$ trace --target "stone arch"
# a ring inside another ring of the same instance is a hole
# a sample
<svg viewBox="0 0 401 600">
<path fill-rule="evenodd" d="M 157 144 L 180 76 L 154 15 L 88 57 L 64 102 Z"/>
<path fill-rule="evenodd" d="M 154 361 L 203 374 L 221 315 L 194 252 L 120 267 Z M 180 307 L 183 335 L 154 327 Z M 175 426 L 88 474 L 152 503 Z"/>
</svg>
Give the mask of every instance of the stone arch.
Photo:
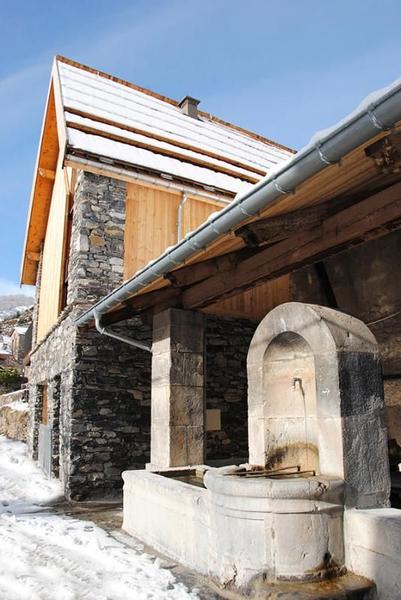
<svg viewBox="0 0 401 600">
<path fill-rule="evenodd" d="M 247 358 L 248 380 L 248 406 L 249 462 L 254 465 L 273 465 L 276 451 L 278 459 L 287 445 L 299 443 L 299 452 L 286 457 L 302 458 L 302 466 L 311 466 L 311 458 L 304 456 L 309 443 L 314 446 L 316 470 L 321 474 L 345 480 L 346 494 L 350 504 L 377 505 L 379 496 L 385 504 L 389 491 L 387 441 L 383 413 L 384 406 L 381 372 L 377 342 L 366 325 L 353 317 L 329 308 L 294 302 L 277 306 L 260 322 L 251 342 Z M 313 390 L 315 394 L 314 416 L 310 410 L 311 436 L 301 437 L 302 428 L 291 428 L 291 424 L 298 414 L 291 414 L 291 409 L 297 410 L 294 391 L 288 390 L 295 380 L 310 377 L 313 371 L 315 386 L 308 380 L 308 403 L 312 404 Z M 285 457 L 276 461 L 277 465 L 289 463 Z M 303 376 L 297 377 L 296 370 L 301 369 Z"/>
<path fill-rule="evenodd" d="M 319 462 L 317 438 L 317 411 L 315 365 L 314 356 L 311 348 L 304 338 L 297 333 L 285 332 L 275 337 L 266 348 L 263 361 L 263 385 L 266 446 L 265 453 L 265 465 L 270 468 L 287 467 L 298 465 L 304 470 L 313 470 L 319 473 Z M 279 402 L 274 401 L 279 397 Z"/>
</svg>

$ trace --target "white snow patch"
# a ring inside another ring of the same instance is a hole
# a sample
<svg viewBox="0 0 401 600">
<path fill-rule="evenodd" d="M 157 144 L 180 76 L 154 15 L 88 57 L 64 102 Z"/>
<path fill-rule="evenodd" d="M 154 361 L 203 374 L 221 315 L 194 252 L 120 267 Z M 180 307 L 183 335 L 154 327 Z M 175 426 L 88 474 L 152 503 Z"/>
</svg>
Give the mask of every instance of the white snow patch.
<svg viewBox="0 0 401 600">
<path fill-rule="evenodd" d="M 195 591 L 189 592 L 183 584 L 177 582 L 171 572 L 160 567 L 159 561 L 144 553 L 139 544 L 134 548 L 124 546 L 93 523 L 41 510 L 38 505 L 52 502 L 61 495 L 61 487 L 58 481 L 47 481 L 37 467 L 25 456 L 26 445 L 0 436 L 0 545 L 1 549 L 0 570 L 0 598 L 11 600 L 194 600 L 198 597 Z"/>
<path fill-rule="evenodd" d="M 6 407 L 8 407 L 16 411 L 26 412 L 29 410 L 29 406 L 27 402 L 21 400 L 17 400 L 3 405 L 2 404 L 1 408 Z"/>
</svg>

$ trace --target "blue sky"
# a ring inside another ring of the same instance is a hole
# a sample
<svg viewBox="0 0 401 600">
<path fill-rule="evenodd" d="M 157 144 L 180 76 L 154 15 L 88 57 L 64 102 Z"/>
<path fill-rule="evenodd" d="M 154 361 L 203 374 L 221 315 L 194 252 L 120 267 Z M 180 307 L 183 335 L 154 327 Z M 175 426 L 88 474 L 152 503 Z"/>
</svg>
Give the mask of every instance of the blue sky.
<svg viewBox="0 0 401 600">
<path fill-rule="evenodd" d="M 200 0 L 72 0 L 68 2 L 0 0 L 0 21 L 2 34 L 0 38 L 0 166 L 1 188 L 0 213 L 0 294 L 17 292 L 17 288 L 28 201 L 52 58 L 57 52 L 177 99 L 187 94 L 200 98 L 202 109 L 295 148 L 303 146 L 315 131 L 332 124 L 350 112 L 366 94 L 401 76 L 401 2 L 397 0 L 335 0 Z"/>
</svg>

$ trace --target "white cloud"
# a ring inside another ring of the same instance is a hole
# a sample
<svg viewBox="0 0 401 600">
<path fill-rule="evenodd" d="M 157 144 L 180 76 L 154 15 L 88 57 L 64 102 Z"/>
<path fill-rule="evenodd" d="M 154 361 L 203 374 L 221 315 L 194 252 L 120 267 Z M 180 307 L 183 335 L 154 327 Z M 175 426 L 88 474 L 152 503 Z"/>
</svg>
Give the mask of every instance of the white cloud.
<svg viewBox="0 0 401 600">
<path fill-rule="evenodd" d="M 21 286 L 9 280 L 0 277 L 0 295 L 11 295 L 22 294 L 30 296 L 34 296 L 35 292 L 35 288 L 32 286 L 24 286 L 26 285 Z"/>
</svg>

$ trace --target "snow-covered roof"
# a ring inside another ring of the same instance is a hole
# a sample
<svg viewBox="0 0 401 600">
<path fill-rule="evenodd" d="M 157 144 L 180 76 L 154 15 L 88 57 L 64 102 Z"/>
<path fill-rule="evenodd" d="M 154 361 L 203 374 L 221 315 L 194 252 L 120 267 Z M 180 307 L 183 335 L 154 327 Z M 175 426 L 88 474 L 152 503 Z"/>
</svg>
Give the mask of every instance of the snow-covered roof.
<svg viewBox="0 0 401 600">
<path fill-rule="evenodd" d="M 16 326 L 13 331 L 20 335 L 22 335 L 26 333 L 29 328 L 29 326 L 28 325 L 24 326 Z"/>
<path fill-rule="evenodd" d="M 66 127 L 68 151 L 78 155 L 98 156 L 159 173 L 172 176 L 233 193 L 243 192 L 284 161 L 293 156 L 293 152 L 283 146 L 224 122 L 204 112 L 198 112 L 198 119 L 185 115 L 176 102 L 58 56 L 57 63 Z"/>
</svg>

